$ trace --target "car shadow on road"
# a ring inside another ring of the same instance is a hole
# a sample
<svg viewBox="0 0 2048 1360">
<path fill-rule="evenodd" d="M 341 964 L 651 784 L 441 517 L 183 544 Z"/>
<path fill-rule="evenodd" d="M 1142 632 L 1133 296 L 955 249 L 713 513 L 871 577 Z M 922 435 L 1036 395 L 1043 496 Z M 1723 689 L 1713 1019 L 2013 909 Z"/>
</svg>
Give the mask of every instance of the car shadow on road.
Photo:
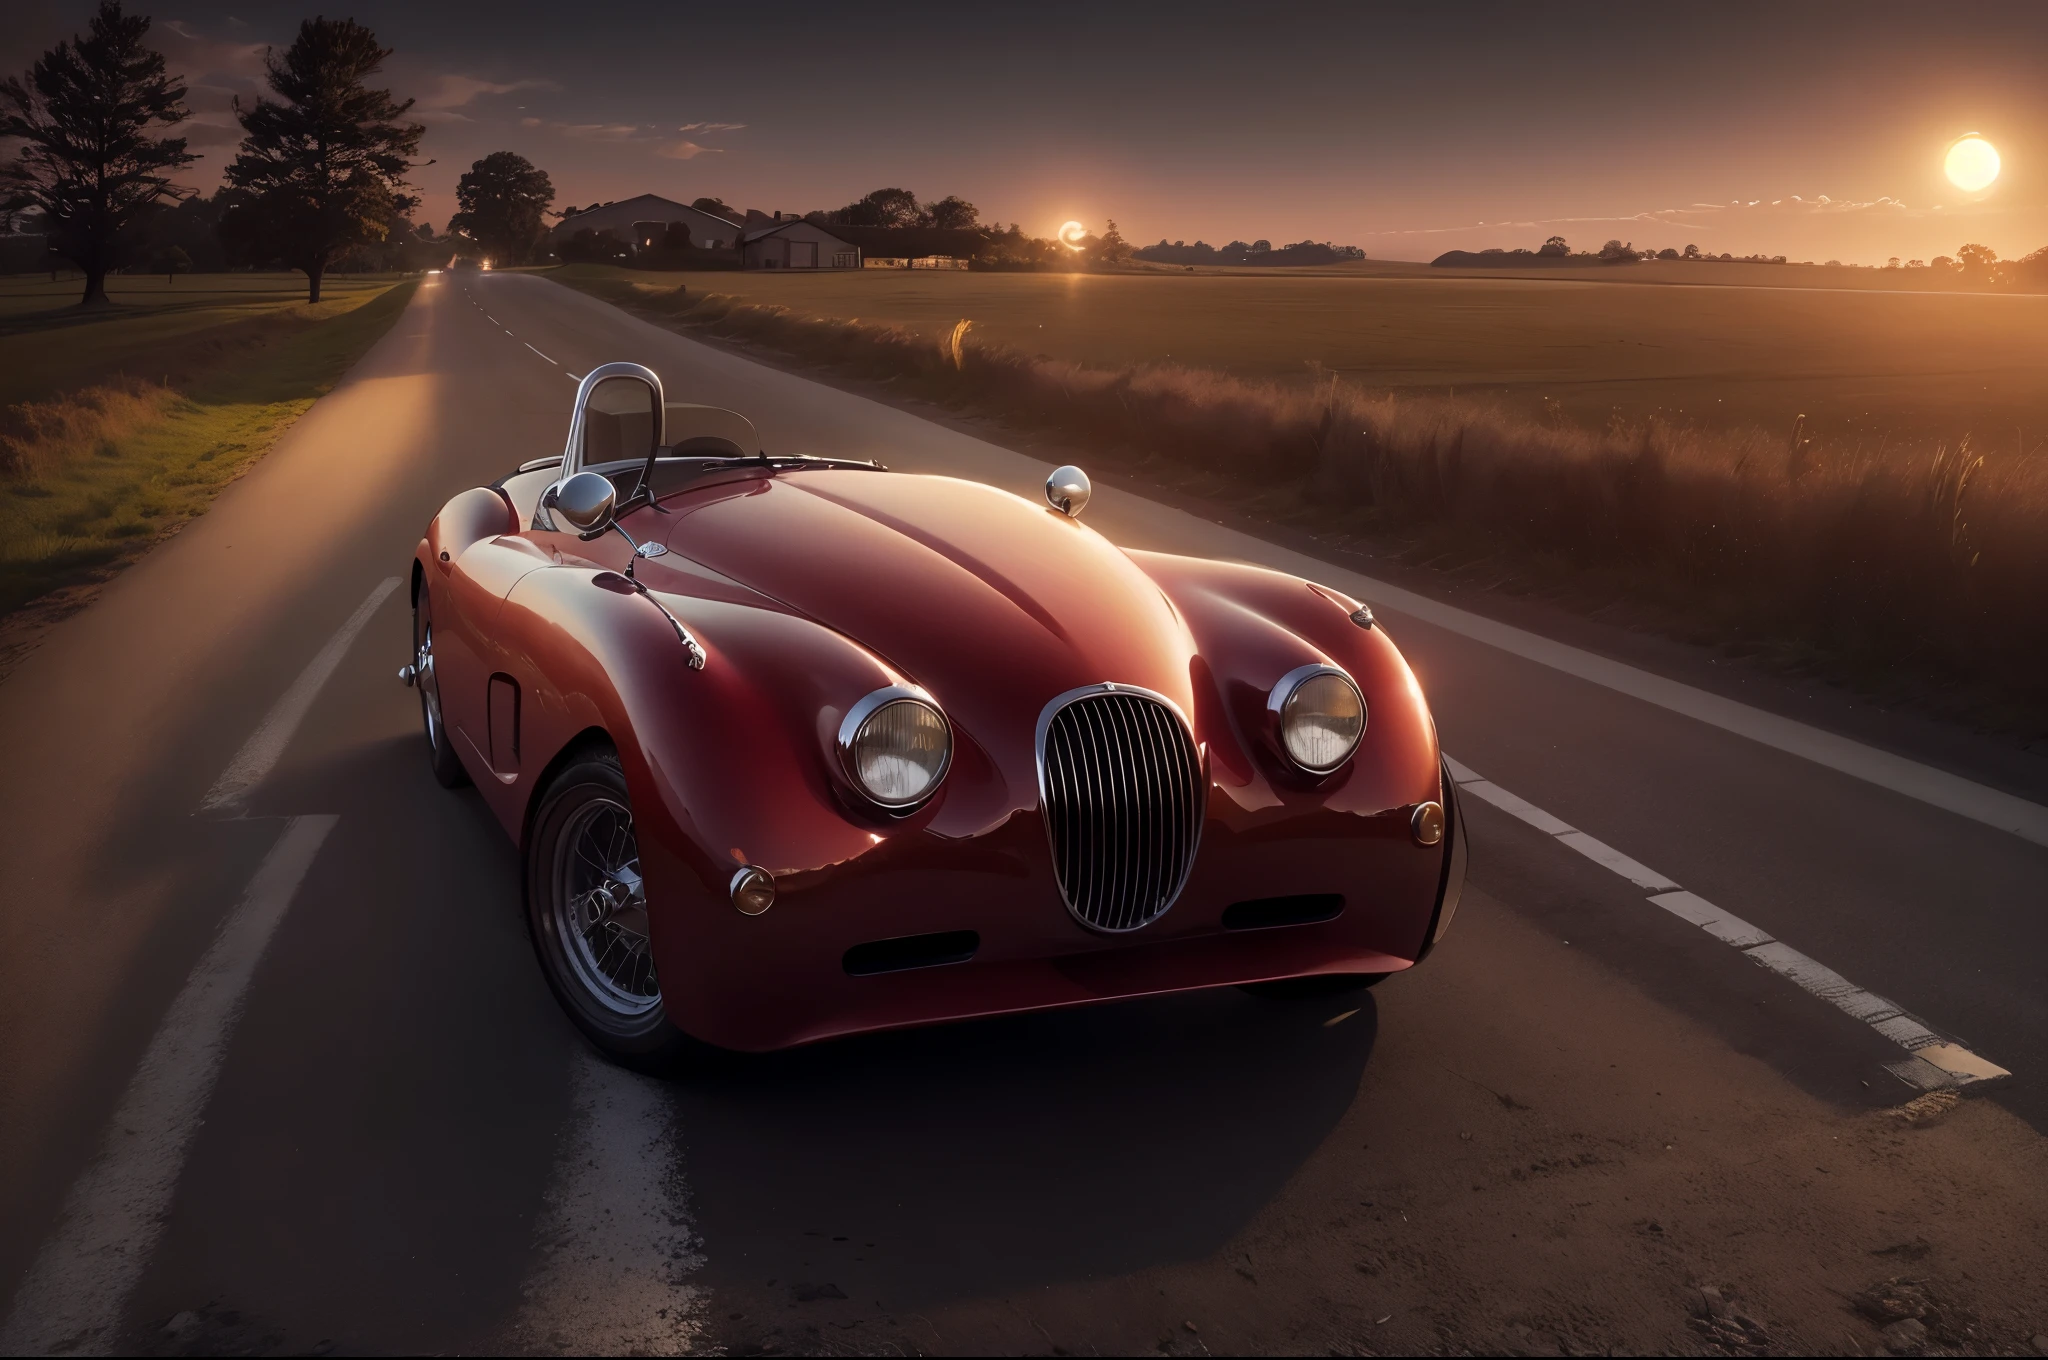
<svg viewBox="0 0 2048 1360">
<path fill-rule="evenodd" d="M 845 1040 L 795 1052 L 736 1060 L 679 1087 L 689 1180 L 713 1284 L 788 1299 L 851 1297 L 906 1308 L 1204 1257 L 1238 1234 L 1325 1139 L 1353 1102 L 1377 1034 L 1377 1013 L 1369 993 L 1315 1002 L 1265 1000 L 1230 989 Z"/>
</svg>

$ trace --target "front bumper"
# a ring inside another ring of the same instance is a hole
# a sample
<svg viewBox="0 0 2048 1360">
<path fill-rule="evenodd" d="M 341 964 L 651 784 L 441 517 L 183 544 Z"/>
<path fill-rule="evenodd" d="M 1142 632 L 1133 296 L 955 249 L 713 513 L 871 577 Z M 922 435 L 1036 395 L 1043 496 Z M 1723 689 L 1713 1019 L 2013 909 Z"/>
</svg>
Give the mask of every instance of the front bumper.
<svg viewBox="0 0 2048 1360">
<path fill-rule="evenodd" d="M 746 1051 L 777 1049 L 848 1034 L 1314 974 L 1386 974 L 1412 967 L 1440 937 L 1455 910 L 1465 864 L 1463 823 L 1445 779 L 1446 835 L 1437 847 L 1418 847 L 1408 833 L 1412 804 L 1367 817 L 1331 813 L 1258 821 L 1214 805 L 1189 881 L 1173 907 L 1151 926 L 1112 937 L 1087 930 L 1067 912 L 1054 879 L 1041 822 L 1021 815 L 967 842 L 913 843 L 780 885 L 776 906 L 762 917 L 745 917 L 709 893 L 698 900 L 657 904 L 655 949 L 668 1012 L 677 1025 L 710 1044 Z M 972 931 L 979 939 L 970 961 L 865 975 L 848 972 L 848 950 L 904 937 Z M 1335 893 L 1344 906 L 1333 919 L 1262 929 L 1226 929 L 1225 912 L 1246 901 Z"/>
</svg>

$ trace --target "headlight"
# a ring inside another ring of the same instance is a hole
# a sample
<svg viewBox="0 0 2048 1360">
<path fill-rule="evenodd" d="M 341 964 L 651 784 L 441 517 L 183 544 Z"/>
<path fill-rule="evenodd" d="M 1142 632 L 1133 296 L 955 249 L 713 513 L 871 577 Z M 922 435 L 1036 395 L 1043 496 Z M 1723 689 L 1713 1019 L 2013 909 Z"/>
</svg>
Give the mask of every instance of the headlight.
<svg viewBox="0 0 2048 1360">
<path fill-rule="evenodd" d="M 1290 760 L 1312 774 L 1325 774 L 1337 768 L 1353 754 L 1366 727 L 1367 707 L 1355 683 L 1343 672 L 1327 665 L 1308 665 L 1290 672 L 1275 686 L 1268 706 L 1277 719 L 1279 739 Z"/>
<path fill-rule="evenodd" d="M 852 707 L 841 725 L 838 738 L 839 753 L 847 775 L 865 795 L 883 808 L 903 809 L 923 801 L 937 788 L 950 763 L 951 733 L 946 718 L 922 691 L 902 686 L 893 686 L 872 692 Z"/>
</svg>

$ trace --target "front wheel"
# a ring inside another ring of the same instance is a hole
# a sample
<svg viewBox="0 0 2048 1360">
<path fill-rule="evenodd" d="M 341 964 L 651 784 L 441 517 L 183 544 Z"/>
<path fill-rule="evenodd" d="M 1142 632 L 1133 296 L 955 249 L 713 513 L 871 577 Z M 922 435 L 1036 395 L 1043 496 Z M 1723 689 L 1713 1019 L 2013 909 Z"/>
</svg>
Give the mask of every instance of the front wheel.
<svg viewBox="0 0 2048 1360">
<path fill-rule="evenodd" d="M 569 1017 L 603 1053 L 624 1065 L 646 1071 L 672 1072 L 701 1047 L 671 1024 L 666 1014 L 652 958 L 647 902 L 630 801 L 616 754 L 604 750 L 587 755 L 564 769 L 548 787 L 536 816 L 524 869 L 529 930 L 545 977 Z"/>
<path fill-rule="evenodd" d="M 446 725 L 441 701 L 440 682 L 434 659 L 434 631 L 430 590 L 422 582 L 414 608 L 413 637 L 414 641 L 413 682 L 419 693 L 423 725 L 429 748 L 430 765 L 436 779 L 443 787 L 457 788 L 471 782 L 453 746 Z"/>
</svg>

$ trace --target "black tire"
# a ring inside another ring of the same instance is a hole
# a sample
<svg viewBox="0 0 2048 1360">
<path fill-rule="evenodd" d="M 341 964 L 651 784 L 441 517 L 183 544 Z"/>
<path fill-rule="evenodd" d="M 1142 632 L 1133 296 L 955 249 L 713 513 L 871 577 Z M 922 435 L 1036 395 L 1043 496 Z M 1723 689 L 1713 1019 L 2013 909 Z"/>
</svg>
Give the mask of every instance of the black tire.
<svg viewBox="0 0 2048 1360">
<path fill-rule="evenodd" d="M 433 664 L 431 599 L 428 587 L 422 581 L 414 608 L 413 628 L 415 683 L 420 699 L 423 725 L 428 743 L 430 766 L 437 781 L 445 788 L 459 788 L 471 782 L 447 731 L 439 696 L 439 678 Z"/>
<path fill-rule="evenodd" d="M 646 936 L 646 908 L 626 782 L 615 753 L 594 749 L 563 768 L 550 783 L 535 814 L 524 866 L 525 896 L 530 936 L 548 985 L 572 1021 L 603 1054 L 623 1066 L 667 1076 L 704 1056 L 707 1050 L 668 1021 Z"/>
<path fill-rule="evenodd" d="M 1287 1001 L 1321 999 L 1356 994 L 1371 988 L 1383 981 L 1387 974 L 1319 974 L 1301 977 L 1279 979 L 1241 985 L 1240 990 L 1262 998 Z"/>
</svg>

